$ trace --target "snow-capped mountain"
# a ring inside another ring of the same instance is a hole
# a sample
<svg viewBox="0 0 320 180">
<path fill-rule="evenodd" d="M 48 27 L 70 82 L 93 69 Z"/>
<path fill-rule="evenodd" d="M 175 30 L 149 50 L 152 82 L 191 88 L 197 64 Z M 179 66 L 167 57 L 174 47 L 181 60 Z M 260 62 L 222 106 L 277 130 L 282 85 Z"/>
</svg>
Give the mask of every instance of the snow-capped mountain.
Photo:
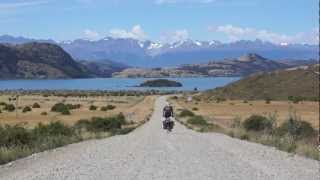
<svg viewBox="0 0 320 180">
<path fill-rule="evenodd" d="M 18 44 L 35 41 L 42 42 L 55 43 L 59 45 L 76 59 L 83 60 L 99 60 L 108 59 L 133 66 L 146 67 L 153 67 L 174 66 L 182 64 L 197 63 L 205 63 L 209 61 L 225 59 L 238 57 L 243 54 L 252 53 L 256 53 L 271 59 L 317 59 L 318 45 L 291 44 L 286 43 L 276 44 L 259 40 L 252 41 L 248 40 L 242 40 L 230 43 L 223 43 L 214 40 L 206 41 L 193 40 L 189 39 L 172 43 L 167 43 L 155 42 L 147 40 L 143 41 L 127 38 L 118 38 L 106 37 L 99 40 L 79 39 L 71 41 L 56 42 L 51 40 L 38 40 L 21 37 L 6 36 L 0 36 L 0 43 L 5 43 Z"/>
</svg>

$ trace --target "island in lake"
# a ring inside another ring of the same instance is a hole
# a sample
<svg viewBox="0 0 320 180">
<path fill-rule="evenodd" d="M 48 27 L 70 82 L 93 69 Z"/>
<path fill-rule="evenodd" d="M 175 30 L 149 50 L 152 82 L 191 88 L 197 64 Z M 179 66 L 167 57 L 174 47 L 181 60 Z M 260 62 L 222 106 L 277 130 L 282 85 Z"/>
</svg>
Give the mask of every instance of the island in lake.
<svg viewBox="0 0 320 180">
<path fill-rule="evenodd" d="M 179 82 L 174 81 L 165 79 L 157 79 L 153 80 L 149 80 L 144 82 L 139 85 L 139 87 L 182 87 L 182 84 Z"/>
</svg>

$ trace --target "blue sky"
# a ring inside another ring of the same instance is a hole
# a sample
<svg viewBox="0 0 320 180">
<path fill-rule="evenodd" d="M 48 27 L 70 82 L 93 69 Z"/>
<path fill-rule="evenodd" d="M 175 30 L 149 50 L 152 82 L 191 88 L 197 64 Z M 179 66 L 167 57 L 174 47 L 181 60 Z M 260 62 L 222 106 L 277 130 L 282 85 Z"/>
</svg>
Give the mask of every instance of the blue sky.
<svg viewBox="0 0 320 180">
<path fill-rule="evenodd" d="M 318 42 L 318 0 L 0 0 L 0 34 L 6 34 L 36 38 L 51 38 L 59 41 L 79 38 L 98 39 L 106 36 L 135 38 L 140 40 L 149 39 L 156 41 L 171 42 L 187 39 L 202 40 L 217 40 L 226 42 L 244 39 L 260 39 L 277 43 L 305 43 L 314 44 Z"/>
</svg>

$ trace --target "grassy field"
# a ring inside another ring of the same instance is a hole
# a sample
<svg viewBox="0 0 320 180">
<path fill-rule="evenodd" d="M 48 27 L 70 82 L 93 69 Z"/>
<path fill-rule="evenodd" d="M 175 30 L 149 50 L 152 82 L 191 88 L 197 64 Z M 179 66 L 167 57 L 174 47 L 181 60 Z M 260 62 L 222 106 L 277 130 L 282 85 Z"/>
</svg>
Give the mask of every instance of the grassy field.
<svg viewBox="0 0 320 180">
<path fill-rule="evenodd" d="M 0 106 L 1 113 L 0 114 L 0 125 L 9 124 L 9 125 L 24 124 L 28 127 L 33 127 L 39 123 L 47 124 L 51 122 L 60 121 L 67 125 L 72 125 L 82 119 L 89 119 L 93 117 L 106 117 L 115 115 L 121 113 L 123 113 L 128 121 L 132 121 L 137 122 L 145 120 L 146 117 L 151 114 L 155 97 L 156 96 L 119 96 L 77 97 L 69 97 L 53 96 L 45 97 L 41 95 L 25 95 L 19 97 L 18 101 L 13 100 L 8 101 L 14 97 L 10 95 L 0 95 L 0 102 L 3 102 L 7 104 L 12 104 L 17 107 L 17 111 L 9 112 L 4 110 L 4 106 Z M 57 112 L 52 112 L 51 108 L 57 103 L 71 104 L 75 105 L 79 104 L 81 108 L 70 110 L 71 115 L 63 115 Z M 113 110 L 101 111 L 101 107 L 108 105 L 116 106 Z M 31 107 L 31 111 L 24 113 L 23 112 L 24 107 Z M 38 103 L 41 108 L 32 108 L 34 103 Z M 96 106 L 97 110 L 89 110 L 90 106 Z"/>
<path fill-rule="evenodd" d="M 301 155 L 315 159 L 320 161 L 320 153 L 317 148 L 318 144 L 319 126 L 319 102 L 302 101 L 298 103 L 294 103 L 286 101 L 255 101 L 229 100 L 218 102 L 195 100 L 190 102 L 186 101 L 186 97 L 174 98 L 169 98 L 176 110 L 177 120 L 189 128 L 201 132 L 216 132 L 225 134 L 231 137 L 237 138 L 275 147 L 281 150 Z"/>
<path fill-rule="evenodd" d="M 229 100 L 217 103 L 213 101 L 209 102 L 199 101 L 187 102 L 185 98 L 181 98 L 173 102 L 177 108 L 185 108 L 190 110 L 205 117 L 209 120 L 221 126 L 225 127 L 229 127 L 235 118 L 236 118 L 242 121 L 250 116 L 254 114 L 266 116 L 276 116 L 277 120 L 277 125 L 279 125 L 289 118 L 290 115 L 295 115 L 301 119 L 310 123 L 316 130 L 319 126 L 319 102 L 301 102 L 297 104 L 287 101 L 271 101 L 268 105 L 264 100 L 254 101 Z"/>
</svg>

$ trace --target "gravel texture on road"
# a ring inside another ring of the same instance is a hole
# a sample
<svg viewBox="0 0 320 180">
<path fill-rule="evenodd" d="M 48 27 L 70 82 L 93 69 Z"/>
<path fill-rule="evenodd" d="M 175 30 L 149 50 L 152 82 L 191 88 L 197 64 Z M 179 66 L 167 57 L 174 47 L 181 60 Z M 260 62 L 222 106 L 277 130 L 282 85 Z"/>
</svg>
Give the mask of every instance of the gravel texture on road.
<svg viewBox="0 0 320 180">
<path fill-rule="evenodd" d="M 191 180 L 203 180 L 207 179 L 226 180 L 234 180 L 238 179 L 249 180 L 269 179 L 290 180 L 316 180 L 320 179 L 319 170 L 319 162 L 314 160 L 308 159 L 277 150 L 274 148 L 232 138 L 222 134 L 212 133 L 200 133 L 192 131 L 177 123 L 171 133 L 168 133 L 162 129 L 162 124 L 161 111 L 166 102 L 165 97 L 159 97 L 155 104 L 155 110 L 151 120 L 128 135 L 115 136 L 110 138 L 99 140 L 92 140 L 67 146 L 53 150 L 40 153 L 31 156 L 8 164 L 0 167 L 0 180 L 7 180 L 101 180 L 149 180 L 154 179 Z"/>
</svg>

